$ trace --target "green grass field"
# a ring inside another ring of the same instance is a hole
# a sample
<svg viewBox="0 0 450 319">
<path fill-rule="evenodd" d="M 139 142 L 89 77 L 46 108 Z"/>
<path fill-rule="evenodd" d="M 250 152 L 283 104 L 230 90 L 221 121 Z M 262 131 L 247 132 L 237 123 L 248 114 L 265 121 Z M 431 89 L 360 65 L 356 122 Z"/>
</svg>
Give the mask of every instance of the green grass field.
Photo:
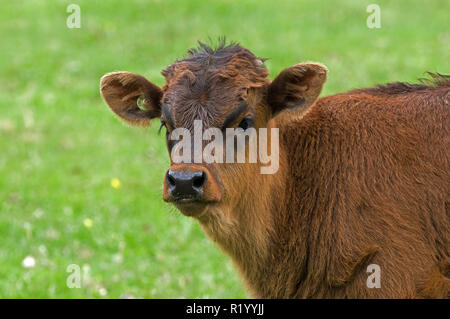
<svg viewBox="0 0 450 319">
<path fill-rule="evenodd" d="M 0 7 L 0 298 L 244 298 L 246 293 L 229 259 L 204 235 L 196 222 L 183 216 L 162 200 L 162 178 L 169 161 L 163 137 L 156 134 L 158 124 L 146 130 L 126 127 L 109 111 L 99 95 L 99 79 L 106 72 L 122 70 L 143 74 L 159 85 L 164 84 L 160 71 L 200 41 L 224 35 L 250 49 L 258 56 L 271 58 L 266 63 L 272 78 L 284 68 L 302 61 L 318 61 L 330 68 L 323 95 L 390 81 L 417 81 L 427 70 L 450 74 L 450 3 L 446 0 L 408 1 L 237 1 L 232 0 L 210 1 L 74 1 L 2 1 Z M 76 264 L 89 270 L 81 288 L 68 288 L 66 284 L 69 264 Z M 381 29 L 368 29 L 366 6 L 375 2 L 381 6 Z M 81 29 L 68 29 L 66 7 L 73 2 L 81 6 Z M 28 255 L 35 259 L 34 267 L 24 267 L 23 262 Z M 120 187 L 112 187 L 111 179 L 120 180 Z"/>
</svg>

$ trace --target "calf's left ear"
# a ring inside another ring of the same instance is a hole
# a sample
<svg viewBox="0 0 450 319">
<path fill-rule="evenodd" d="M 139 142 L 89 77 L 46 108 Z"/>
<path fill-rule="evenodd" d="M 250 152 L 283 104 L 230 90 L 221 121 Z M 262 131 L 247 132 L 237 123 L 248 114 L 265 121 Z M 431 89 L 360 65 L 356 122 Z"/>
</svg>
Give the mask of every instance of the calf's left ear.
<svg viewBox="0 0 450 319">
<path fill-rule="evenodd" d="M 327 69 L 324 65 L 317 63 L 300 63 L 284 70 L 273 80 L 268 89 L 268 102 L 272 109 L 274 115 L 285 109 L 303 109 L 305 110 L 314 104 L 320 93 L 327 77 Z"/>
<path fill-rule="evenodd" d="M 105 101 L 113 112 L 117 115 L 124 121 L 129 124 L 136 126 L 148 126 L 152 118 L 159 117 L 161 113 L 160 106 L 162 95 L 162 90 L 142 76 L 128 72 L 113 72 L 103 76 L 100 81 L 100 91 Z"/>
</svg>

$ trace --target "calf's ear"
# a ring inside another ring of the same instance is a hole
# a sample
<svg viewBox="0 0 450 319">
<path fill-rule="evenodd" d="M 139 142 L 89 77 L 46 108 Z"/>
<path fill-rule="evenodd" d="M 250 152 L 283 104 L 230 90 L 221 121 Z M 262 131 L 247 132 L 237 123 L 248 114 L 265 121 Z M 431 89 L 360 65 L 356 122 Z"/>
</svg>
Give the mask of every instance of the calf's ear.
<svg viewBox="0 0 450 319">
<path fill-rule="evenodd" d="M 300 63 L 284 70 L 273 80 L 268 89 L 268 102 L 272 109 L 274 115 L 285 109 L 300 109 L 305 110 L 314 104 L 320 93 L 327 77 L 327 69 L 324 65 L 317 63 Z"/>
<path fill-rule="evenodd" d="M 104 75 L 100 81 L 100 91 L 105 101 L 112 111 L 127 123 L 136 126 L 148 126 L 152 118 L 159 117 L 161 113 L 160 106 L 162 96 L 162 92 L 160 88 L 147 80 L 143 76 L 127 72 L 112 72 Z"/>
</svg>

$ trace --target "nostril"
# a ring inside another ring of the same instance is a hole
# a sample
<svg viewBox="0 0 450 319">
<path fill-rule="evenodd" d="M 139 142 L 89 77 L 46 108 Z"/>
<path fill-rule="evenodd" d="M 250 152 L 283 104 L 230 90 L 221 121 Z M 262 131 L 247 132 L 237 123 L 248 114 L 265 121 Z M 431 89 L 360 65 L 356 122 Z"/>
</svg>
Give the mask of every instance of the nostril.
<svg viewBox="0 0 450 319">
<path fill-rule="evenodd" d="M 200 175 L 194 176 L 193 181 L 192 183 L 193 187 L 197 189 L 202 188 L 205 183 L 206 179 L 206 175 L 205 172 L 202 171 Z"/>
<path fill-rule="evenodd" d="M 171 175 L 171 171 L 169 171 L 166 176 L 166 181 L 167 179 L 168 186 L 173 187 L 177 186 L 176 185 L 176 181 L 175 178 Z"/>
</svg>

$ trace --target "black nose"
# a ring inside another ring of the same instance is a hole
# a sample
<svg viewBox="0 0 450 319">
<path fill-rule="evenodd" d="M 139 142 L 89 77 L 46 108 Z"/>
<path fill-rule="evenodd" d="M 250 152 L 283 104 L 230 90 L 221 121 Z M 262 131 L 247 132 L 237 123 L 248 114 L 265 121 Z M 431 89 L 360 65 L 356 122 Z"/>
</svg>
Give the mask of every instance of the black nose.
<svg viewBox="0 0 450 319">
<path fill-rule="evenodd" d="M 166 175 L 166 179 L 168 187 L 170 194 L 176 199 L 192 198 L 193 199 L 198 197 L 202 195 L 203 191 L 203 186 L 206 181 L 206 175 L 204 171 L 175 171 L 169 170 Z"/>
</svg>

